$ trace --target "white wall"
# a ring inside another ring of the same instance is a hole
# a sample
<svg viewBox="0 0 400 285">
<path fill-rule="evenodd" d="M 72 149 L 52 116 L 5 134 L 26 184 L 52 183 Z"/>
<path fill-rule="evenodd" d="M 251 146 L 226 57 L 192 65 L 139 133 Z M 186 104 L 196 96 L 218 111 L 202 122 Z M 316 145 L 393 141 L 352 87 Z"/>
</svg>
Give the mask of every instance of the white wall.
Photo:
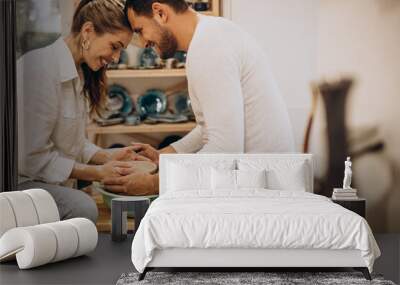
<svg viewBox="0 0 400 285">
<path fill-rule="evenodd" d="M 364 157 L 355 167 L 359 189 L 369 202 L 368 219 L 376 231 L 400 232 L 400 125 L 400 0 L 321 0 L 319 5 L 317 70 L 320 77 L 324 75 L 328 76 L 343 73 L 352 74 L 356 80 L 356 84 L 351 95 L 347 112 L 349 117 L 348 124 L 352 127 L 364 125 L 378 125 L 386 145 L 386 154 L 380 157 L 374 156 Z M 386 169 L 389 160 L 394 174 L 390 175 L 390 169 Z"/>
<path fill-rule="evenodd" d="M 376 232 L 400 232 L 400 146 L 400 57 L 400 0 L 251 0 L 224 0 L 224 11 L 225 15 L 254 35 L 268 54 L 274 71 L 290 111 L 295 130 L 296 140 L 300 148 L 305 128 L 305 122 L 310 106 L 310 97 L 309 84 L 312 80 L 339 76 L 343 74 L 351 74 L 356 78 L 357 83 L 351 94 L 347 111 L 349 127 L 376 125 L 380 128 L 386 147 L 385 154 L 367 155 L 355 162 L 354 171 L 360 194 L 368 199 L 368 220 Z M 311 150 L 317 157 L 317 175 L 322 176 L 326 170 L 326 144 L 324 138 L 325 126 L 321 103 L 313 130 Z"/>
<path fill-rule="evenodd" d="M 288 106 L 294 127 L 297 147 L 300 151 L 303 138 L 304 127 L 310 102 L 309 89 L 309 82 L 315 78 L 316 66 L 316 58 L 317 6 L 315 0 L 294 1 L 290 0 L 224 0 L 224 10 L 229 18 L 242 27 L 255 37 L 267 53 L 284 98 Z"/>
</svg>

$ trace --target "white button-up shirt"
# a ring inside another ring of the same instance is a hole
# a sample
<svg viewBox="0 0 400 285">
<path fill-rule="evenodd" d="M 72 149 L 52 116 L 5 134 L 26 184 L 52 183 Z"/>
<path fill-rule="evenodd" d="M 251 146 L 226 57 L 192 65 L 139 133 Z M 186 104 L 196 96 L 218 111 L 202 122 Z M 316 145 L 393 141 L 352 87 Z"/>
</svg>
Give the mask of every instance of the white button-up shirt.
<svg viewBox="0 0 400 285">
<path fill-rule="evenodd" d="M 17 91 L 18 95 L 19 139 L 19 169 L 20 181 L 30 179 L 71 186 L 72 182 L 69 178 L 75 162 L 88 163 L 96 152 L 101 149 L 86 140 L 86 125 L 88 118 L 88 103 L 82 92 L 82 88 L 77 70 L 71 52 L 62 37 L 50 46 L 29 52 L 18 60 L 17 69 L 18 78 Z"/>
</svg>

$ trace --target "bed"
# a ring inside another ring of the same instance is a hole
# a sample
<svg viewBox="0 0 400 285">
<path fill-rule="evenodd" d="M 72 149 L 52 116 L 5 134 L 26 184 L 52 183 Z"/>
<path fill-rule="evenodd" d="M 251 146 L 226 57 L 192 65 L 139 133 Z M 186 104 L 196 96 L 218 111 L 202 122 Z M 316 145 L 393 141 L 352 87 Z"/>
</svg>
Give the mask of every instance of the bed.
<svg viewBox="0 0 400 285">
<path fill-rule="evenodd" d="M 160 197 L 153 202 L 137 230 L 132 245 L 132 261 L 136 269 L 141 273 L 138 279 L 142 280 L 147 272 L 155 268 L 237 268 L 241 270 L 245 268 L 300 267 L 351 267 L 362 271 L 365 277 L 370 280 L 374 262 L 380 252 L 369 226 L 364 218 L 334 203 L 328 198 L 313 194 L 313 165 L 312 156 L 307 154 L 197 154 L 193 155 L 162 155 L 160 159 Z"/>
</svg>

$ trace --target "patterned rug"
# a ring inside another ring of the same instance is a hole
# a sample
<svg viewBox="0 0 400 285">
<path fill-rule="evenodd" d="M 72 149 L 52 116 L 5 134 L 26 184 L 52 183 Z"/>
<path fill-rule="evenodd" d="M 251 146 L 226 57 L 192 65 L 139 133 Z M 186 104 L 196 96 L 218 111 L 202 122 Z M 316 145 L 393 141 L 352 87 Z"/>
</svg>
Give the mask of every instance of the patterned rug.
<svg viewBox="0 0 400 285">
<path fill-rule="evenodd" d="M 357 272 L 283 272 L 276 273 L 272 272 L 249 272 L 245 273 L 235 272 L 220 273 L 220 272 L 213 273 L 203 272 L 178 272 L 174 273 L 160 272 L 148 272 L 143 281 L 138 281 L 138 273 L 123 274 L 117 282 L 117 285 L 131 285 L 138 284 L 143 285 L 150 284 L 165 285 L 163 284 L 176 285 L 196 284 L 231 285 L 263 284 L 272 285 L 290 285 L 305 284 L 344 285 L 348 284 L 355 285 L 362 284 L 396 285 L 391 281 L 384 280 L 382 276 L 378 275 L 372 275 L 373 281 L 366 280 L 361 273 Z"/>
</svg>

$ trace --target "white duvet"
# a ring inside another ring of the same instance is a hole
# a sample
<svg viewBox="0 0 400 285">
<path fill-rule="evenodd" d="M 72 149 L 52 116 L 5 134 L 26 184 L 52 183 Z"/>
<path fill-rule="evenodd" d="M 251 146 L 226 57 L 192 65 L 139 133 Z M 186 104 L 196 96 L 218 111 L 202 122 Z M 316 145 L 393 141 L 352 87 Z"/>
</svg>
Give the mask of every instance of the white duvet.
<svg viewBox="0 0 400 285">
<path fill-rule="evenodd" d="M 132 248 L 132 261 L 136 269 L 141 273 L 152 258 L 155 249 L 178 248 L 248 248 L 299 249 L 359 249 L 367 267 L 372 272 L 374 260 L 380 256 L 380 252 L 369 226 L 362 217 L 331 202 L 328 198 L 304 192 L 249 189 L 231 192 L 210 193 L 194 191 L 177 192 L 166 194 L 154 201 L 142 221 L 133 241 Z"/>
</svg>

